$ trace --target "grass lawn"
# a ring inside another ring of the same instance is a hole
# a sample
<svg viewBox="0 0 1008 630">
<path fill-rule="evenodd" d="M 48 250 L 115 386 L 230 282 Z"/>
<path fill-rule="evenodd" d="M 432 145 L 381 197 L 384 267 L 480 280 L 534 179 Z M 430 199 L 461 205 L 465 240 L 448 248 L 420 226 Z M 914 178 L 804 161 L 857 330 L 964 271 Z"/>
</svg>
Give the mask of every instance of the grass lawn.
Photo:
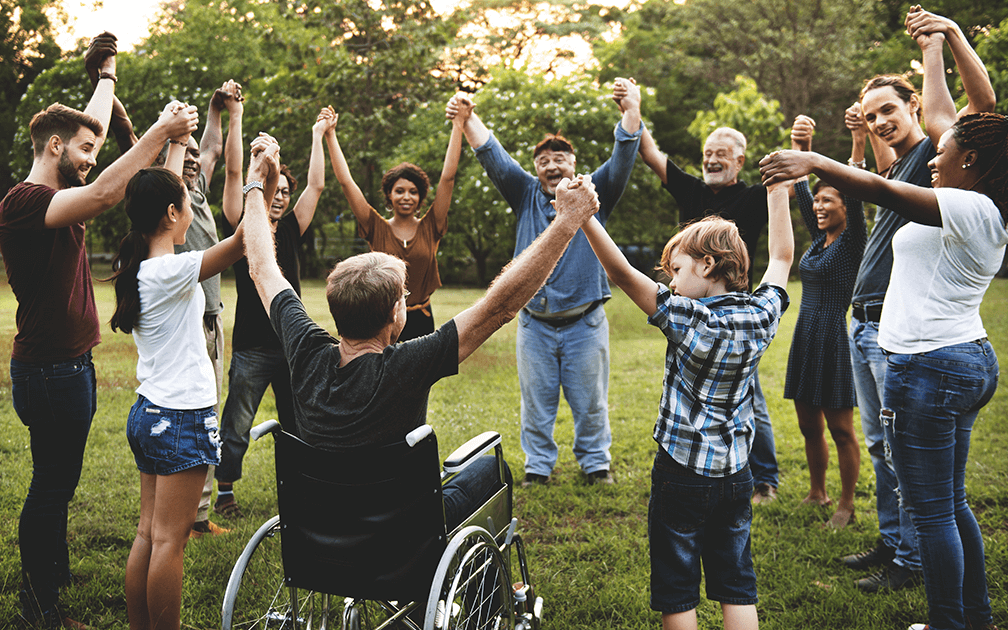
<svg viewBox="0 0 1008 630">
<path fill-rule="evenodd" d="M 609 405 L 613 436 L 614 487 L 588 487 L 571 454 L 572 424 L 570 409 L 562 402 L 555 430 L 561 456 L 550 487 L 516 488 L 517 513 L 526 542 L 537 594 L 545 598 L 546 627 L 556 630 L 579 628 L 656 628 L 661 618 L 649 608 L 649 568 L 646 518 L 654 444 L 651 435 L 660 392 L 665 342 L 625 296 L 618 292 L 608 306 L 612 352 Z M 774 424 L 781 477 L 779 501 L 755 508 L 752 546 L 760 596 L 759 613 L 763 629 L 828 628 L 903 630 L 909 623 L 927 621 L 923 587 L 870 597 L 854 587 L 856 575 L 840 566 L 836 557 L 873 546 L 877 535 L 872 467 L 864 448 L 856 497 L 857 523 L 841 532 L 824 529 L 829 510 L 800 505 L 809 485 L 804 450 L 791 402 L 782 399 L 787 354 L 799 303 L 800 284 L 791 283 L 792 306 L 761 365 L 761 379 Z M 135 397 L 135 348 L 129 335 L 112 334 L 106 326 L 94 354 L 99 384 L 98 410 L 90 435 L 81 482 L 71 507 L 68 531 L 72 570 L 84 581 L 62 595 L 68 614 L 94 628 L 127 628 L 123 575 L 139 512 L 139 478 L 125 438 L 125 416 Z M 522 454 L 519 443 L 519 398 L 514 355 L 514 322 L 496 334 L 460 367 L 460 375 L 434 386 L 427 420 L 436 427 L 444 455 L 480 430 L 499 430 L 516 477 L 521 478 Z M 219 628 L 221 597 L 231 568 L 248 538 L 276 510 L 271 440 L 253 444 L 245 460 L 245 476 L 235 487 L 247 518 L 222 524 L 235 528 L 230 535 L 193 541 L 186 550 L 182 628 Z M 988 578 L 996 623 L 1008 625 L 1008 446 L 1008 398 L 1003 387 L 977 420 L 967 478 L 970 501 L 985 533 Z M 0 285 L 0 482 L 0 629 L 14 625 L 19 584 L 18 518 L 31 476 L 29 435 L 11 408 L 8 355 L 15 330 L 15 301 L 6 283 Z M 1008 357 L 1008 280 L 995 280 L 981 309 L 992 342 L 1002 357 Z M 435 319 L 440 323 L 472 303 L 482 291 L 444 288 L 434 295 Z M 310 314 L 333 329 L 320 282 L 307 281 L 304 288 Z M 704 599 L 698 609 L 700 628 L 721 628 L 720 607 Z M 103 323 L 112 315 L 112 286 L 97 283 L 96 294 Z M 235 300 L 233 282 L 224 282 L 228 343 Z M 840 485 L 834 450 L 827 480 L 831 496 L 839 498 Z M 256 421 L 275 416 L 272 397 L 268 392 Z"/>
</svg>

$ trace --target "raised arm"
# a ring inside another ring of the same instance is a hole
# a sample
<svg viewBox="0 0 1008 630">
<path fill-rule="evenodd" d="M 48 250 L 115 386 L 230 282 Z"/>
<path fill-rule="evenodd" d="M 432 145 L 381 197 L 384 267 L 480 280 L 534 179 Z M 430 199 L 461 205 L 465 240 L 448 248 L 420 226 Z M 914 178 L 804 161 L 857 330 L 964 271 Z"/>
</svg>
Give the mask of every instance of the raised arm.
<svg viewBox="0 0 1008 630">
<path fill-rule="evenodd" d="M 993 112 L 996 104 L 996 96 L 986 67 L 955 22 L 947 18 L 925 11 L 918 5 L 909 12 L 905 21 L 908 33 L 921 44 L 921 37 L 928 33 L 940 33 L 949 45 L 967 96 L 968 102 L 962 111 L 958 112 L 959 116 L 970 113 Z"/>
<path fill-rule="evenodd" d="M 572 182 L 564 178 L 557 187 L 555 204 L 557 216 L 529 247 L 507 265 L 482 298 L 477 303 L 454 318 L 459 335 L 459 363 L 466 358 L 498 329 L 516 316 L 519 310 L 532 298 L 549 276 L 572 238 L 580 227 L 600 206 L 589 176 L 581 176 Z"/>
<path fill-rule="evenodd" d="M 243 148 L 242 128 L 244 101 L 240 85 L 233 81 L 229 81 L 217 90 L 211 100 L 220 102 L 229 115 L 228 135 L 224 146 L 225 180 L 222 203 L 223 214 L 232 227 L 237 227 L 242 212 L 243 198 L 242 192 Z M 203 156 L 201 151 L 201 162 Z"/>
<path fill-rule="evenodd" d="M 103 145 L 108 132 L 113 106 L 116 77 L 116 37 L 110 33 L 104 32 L 92 40 L 85 54 L 85 66 L 89 73 L 89 79 L 91 73 L 95 73 L 95 80 L 91 83 L 95 88 L 91 99 L 83 112 L 98 120 L 102 126 L 102 133 L 96 137 L 96 156 Z"/>
<path fill-rule="evenodd" d="M 667 170 L 668 158 L 659 149 L 647 127 L 645 126 L 642 132 L 639 150 L 642 159 L 649 168 L 660 178 L 662 185 L 667 185 Z"/>
<path fill-rule="evenodd" d="M 334 174 L 341 187 L 351 209 L 358 222 L 365 223 L 370 215 L 371 208 L 359 187 L 353 179 L 347 162 L 337 139 L 334 127 L 325 134 L 326 141 Z"/>
<path fill-rule="evenodd" d="M 788 191 L 792 188 L 794 181 L 783 180 L 778 183 L 767 186 L 768 219 L 768 240 L 769 262 L 760 284 L 767 283 L 782 287 L 786 287 L 794 255 L 794 239 L 790 216 L 789 200 Z"/>
<path fill-rule="evenodd" d="M 240 86 L 232 81 L 228 81 L 219 89 L 215 91 L 210 101 L 204 132 L 199 144 L 201 168 L 201 172 L 206 179 L 207 186 L 209 186 L 215 166 L 223 151 L 223 141 L 221 119 L 221 112 L 225 106 L 225 93 L 230 94 L 232 90 L 237 90 L 237 99 L 241 100 Z"/>
<path fill-rule="evenodd" d="M 461 157 L 463 130 L 466 122 L 472 113 L 472 103 L 460 103 L 454 108 L 454 114 L 449 116 L 446 105 L 446 117 L 452 121 L 452 129 L 446 153 L 440 178 L 430 212 L 434 212 L 434 218 L 438 232 L 443 233 L 447 230 L 447 218 L 450 207 L 459 161 Z"/>
<path fill-rule="evenodd" d="M 850 130 L 852 137 L 852 149 L 848 164 L 867 170 L 866 155 L 865 157 L 866 140 L 870 141 L 875 159 L 877 173 L 883 174 L 888 170 L 896 158 L 895 151 L 877 136 L 871 133 L 864 118 L 860 102 L 854 102 L 845 112 L 845 126 Z"/>
<path fill-rule="evenodd" d="M 641 129 L 641 94 L 640 89 L 633 78 L 628 79 L 619 78 L 615 79 L 613 98 L 617 103 L 622 114 L 621 125 L 628 134 L 635 134 Z"/>
<path fill-rule="evenodd" d="M 644 313 L 651 317 L 656 311 L 658 286 L 656 282 L 632 266 L 598 220 L 593 216 L 582 228 L 595 254 L 603 266 L 610 280 L 622 289 Z"/>
<path fill-rule="evenodd" d="M 326 107 L 321 109 L 312 128 L 312 140 L 307 181 L 306 187 L 299 197 L 293 209 L 294 216 L 298 219 L 299 234 L 304 234 L 313 219 L 317 206 L 318 201 L 324 188 L 325 173 L 324 164 L 324 152 L 322 146 L 323 138 L 335 129 L 337 115 L 331 107 Z"/>
<path fill-rule="evenodd" d="M 266 313 L 269 314 L 272 301 L 278 293 L 292 287 L 281 271 L 276 259 L 273 231 L 269 227 L 266 202 L 263 191 L 253 187 L 245 197 L 244 228 L 245 255 L 248 261 L 250 276 L 255 284 Z M 279 147 L 267 136 L 261 136 L 252 142 L 252 151 L 248 176 L 248 183 L 255 181 L 262 182 L 271 177 L 276 178 L 279 174 Z"/>
<path fill-rule="evenodd" d="M 475 112 L 475 107 L 469 95 L 459 91 L 450 101 L 446 109 L 446 116 L 453 119 L 462 108 L 467 108 L 470 112 L 463 127 L 463 132 L 468 142 L 473 149 L 481 147 L 489 140 L 490 134 L 489 130 Z"/>
<path fill-rule="evenodd" d="M 173 111 L 166 111 L 134 147 L 104 170 L 91 185 L 70 188 L 58 191 L 51 200 L 45 216 L 45 228 L 64 227 L 92 219 L 117 203 L 123 198 L 128 181 L 142 168 L 150 165 L 168 139 L 186 135 L 195 130 L 198 118 L 195 108 L 180 105 Z"/>
<path fill-rule="evenodd" d="M 941 226 L 941 216 L 933 189 L 892 180 L 857 168 L 846 166 L 813 152 L 779 151 L 763 158 L 759 164 L 764 186 L 768 187 L 813 173 L 847 196 L 883 206 L 914 222 L 934 226 Z"/>
</svg>

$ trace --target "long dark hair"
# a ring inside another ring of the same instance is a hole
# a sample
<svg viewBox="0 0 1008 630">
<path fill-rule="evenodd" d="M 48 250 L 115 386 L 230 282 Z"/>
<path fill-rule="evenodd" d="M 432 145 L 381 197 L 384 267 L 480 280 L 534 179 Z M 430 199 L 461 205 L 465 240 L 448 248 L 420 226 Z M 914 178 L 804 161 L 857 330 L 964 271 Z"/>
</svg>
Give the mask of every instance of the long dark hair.
<svg viewBox="0 0 1008 630">
<path fill-rule="evenodd" d="M 982 174 L 979 181 L 983 184 L 985 192 L 1004 215 L 1008 210 L 1008 117 L 994 113 L 984 112 L 962 116 L 952 127 L 954 137 L 960 149 L 977 150 L 977 161 L 976 166 Z"/>
<path fill-rule="evenodd" d="M 180 177 L 172 171 L 158 167 L 149 167 L 141 170 L 130 179 L 125 191 L 125 210 L 131 221 L 131 229 L 121 242 L 119 250 L 112 264 L 113 274 L 110 279 L 115 283 L 116 307 L 110 322 L 113 331 L 120 330 L 130 334 L 140 313 L 140 300 L 137 276 L 141 262 L 147 258 L 149 253 L 148 237 L 156 231 L 170 204 L 182 209 L 183 195 L 188 194 Z"/>
</svg>

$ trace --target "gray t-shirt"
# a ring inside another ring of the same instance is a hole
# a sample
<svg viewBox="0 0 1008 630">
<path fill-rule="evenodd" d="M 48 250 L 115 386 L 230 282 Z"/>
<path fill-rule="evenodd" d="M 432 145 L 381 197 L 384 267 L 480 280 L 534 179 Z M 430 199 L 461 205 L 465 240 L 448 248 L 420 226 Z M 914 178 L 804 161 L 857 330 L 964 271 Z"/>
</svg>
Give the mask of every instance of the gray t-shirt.
<svg viewBox="0 0 1008 630">
<path fill-rule="evenodd" d="M 883 301 L 888 287 L 893 263 L 892 239 L 896 232 L 908 222 L 905 218 L 886 208 L 879 206 L 876 213 L 874 226 L 867 242 L 852 295 L 852 302 L 869 303 Z M 886 178 L 929 188 L 931 179 L 928 163 L 936 154 L 935 148 L 929 137 L 925 137 L 901 159 L 892 166 Z"/>
<path fill-rule="evenodd" d="M 216 224 L 206 196 L 208 186 L 206 176 L 201 172 L 198 177 L 195 189 L 190 192 L 191 205 L 194 216 L 193 221 L 186 233 L 186 242 L 181 245 L 175 245 L 175 254 L 190 251 L 203 251 L 218 243 Z M 205 315 L 216 315 L 224 309 L 221 301 L 220 276 L 215 275 L 200 283 L 206 299 Z"/>
<path fill-rule="evenodd" d="M 308 316 L 300 300 L 293 290 L 288 289 L 278 294 L 271 303 L 270 318 L 289 364 L 296 419 L 301 438 L 310 444 L 324 448 L 329 445 L 342 447 L 391 443 L 403 439 L 408 432 L 425 423 L 428 396 L 431 386 L 440 379 L 458 373 L 458 334 L 453 319 L 433 333 L 385 348 L 381 354 L 365 354 L 340 367 L 339 343 Z"/>
</svg>

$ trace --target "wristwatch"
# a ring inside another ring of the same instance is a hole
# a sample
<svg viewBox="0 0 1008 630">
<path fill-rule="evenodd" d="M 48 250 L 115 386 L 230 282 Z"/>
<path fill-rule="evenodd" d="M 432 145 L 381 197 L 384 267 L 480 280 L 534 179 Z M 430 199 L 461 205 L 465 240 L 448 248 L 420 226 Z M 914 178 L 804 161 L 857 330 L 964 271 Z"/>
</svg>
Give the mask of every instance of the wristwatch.
<svg viewBox="0 0 1008 630">
<path fill-rule="evenodd" d="M 243 195 L 247 195 L 252 189 L 257 188 L 264 192 L 264 187 L 262 182 L 258 181 L 250 181 L 242 188 Z"/>
</svg>

